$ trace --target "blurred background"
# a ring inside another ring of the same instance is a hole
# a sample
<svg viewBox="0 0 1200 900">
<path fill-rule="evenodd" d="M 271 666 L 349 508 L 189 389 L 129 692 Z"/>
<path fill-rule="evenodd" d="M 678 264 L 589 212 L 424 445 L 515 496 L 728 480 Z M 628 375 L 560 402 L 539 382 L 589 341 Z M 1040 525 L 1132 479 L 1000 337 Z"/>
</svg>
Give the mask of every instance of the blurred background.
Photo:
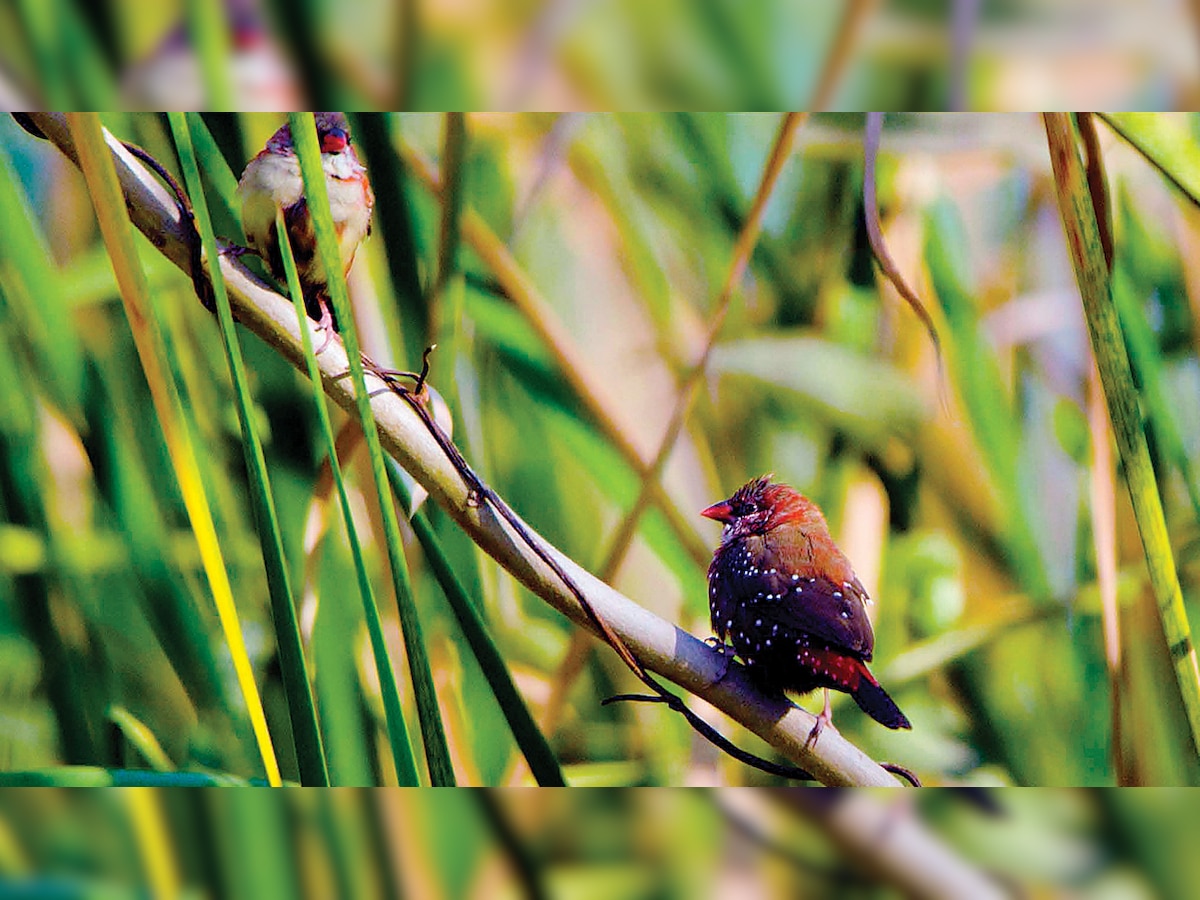
<svg viewBox="0 0 1200 900">
<path fill-rule="evenodd" d="M 277 109 L 308 108 L 441 110 L 736 109 L 898 110 L 1191 109 L 1200 101 L 1200 25 L 1194 4 L 1183 0 L 772 0 L 748 5 L 734 1 L 638 3 L 631 0 L 461 0 L 434 3 L 376 0 L 165 0 L 150 5 L 141 0 L 8 0 L 0 6 L 0 105 L 7 109 Z"/>
<path fill-rule="evenodd" d="M 1122 474 L 1090 371 L 1090 347 L 1064 239 L 1041 119 L 1032 115 L 896 115 L 885 119 L 877 177 L 883 236 L 939 329 L 943 366 L 923 325 L 872 264 L 863 210 L 862 115 L 821 115 L 802 122 L 763 212 L 763 230 L 738 280 L 678 441 L 668 447 L 662 492 L 644 509 L 635 500 L 721 301 L 736 246 L 784 121 L 778 114 L 371 115 L 351 119 L 377 193 L 376 226 L 349 275 L 359 333 L 374 359 L 416 369 L 423 347 L 436 342 L 431 381 L 452 412 L 454 437 L 473 467 L 542 535 L 637 602 L 700 638 L 710 635 L 704 573 L 719 531 L 697 511 L 766 471 L 815 498 L 874 601 L 875 672 L 915 725 L 911 733 L 885 731 L 836 694 L 837 727 L 871 756 L 911 767 L 927 784 L 1187 785 L 1200 774 Z M 0 254 L 3 522 L 0 528 L 0 760 L 10 782 L 73 783 L 81 765 L 101 784 L 127 769 L 234 781 L 265 777 L 233 666 L 239 646 L 221 626 L 84 182 L 66 157 L 6 119 L 0 121 Z M 715 752 L 663 706 L 599 703 L 638 686 L 613 654 L 509 578 L 430 503 L 402 534 L 437 699 L 423 711 L 442 723 L 457 784 L 546 784 L 535 757 L 571 785 L 753 785 L 781 783 Z M 422 734 L 365 455 L 342 460 L 409 738 L 389 720 L 346 533 L 332 493 L 309 383 L 257 338 L 244 332 L 253 424 L 263 443 L 330 782 L 342 786 L 428 782 L 422 753 L 406 776 L 396 755 Z M 1115 229 L 1114 294 L 1138 384 L 1169 540 L 1192 621 L 1196 613 L 1200 364 L 1195 328 L 1200 230 L 1191 178 L 1197 120 L 1173 114 L 1097 122 Z M 138 246 L 189 433 L 193 438 L 252 667 L 284 777 L 308 783 L 267 583 L 228 368 L 217 328 L 185 277 L 139 235 Z M 191 116 L 218 233 L 236 240 L 240 229 L 226 196 L 233 176 L 283 119 L 244 114 Z M 107 114 L 108 126 L 176 168 L 172 134 L 158 114 Z M 698 700 L 694 708 L 743 747 L 770 757 L 771 749 Z M 462 596 L 483 622 L 494 658 L 481 656 L 450 596 Z"/>
<path fill-rule="evenodd" d="M 0 887 L 7 896 L 73 898 L 195 897 L 430 898 L 711 898 L 778 896 L 887 898 L 912 895 L 870 869 L 868 854 L 850 852 L 809 812 L 800 812 L 794 797 L 746 791 L 302 791 L 158 791 L 141 789 L 121 791 L 0 791 Z M 855 816 L 876 805 L 887 819 L 871 841 L 883 845 L 915 816 L 926 823 L 919 827 L 971 858 L 1005 896 L 1184 900 L 1194 894 L 1197 812 L 1187 793 L 1167 790 L 1094 792 L 1063 789 L 1003 792 L 1001 811 L 991 815 L 944 792 L 922 792 L 915 808 L 894 792 L 859 793 Z M 933 891 L 917 896 L 957 896 Z"/>
</svg>

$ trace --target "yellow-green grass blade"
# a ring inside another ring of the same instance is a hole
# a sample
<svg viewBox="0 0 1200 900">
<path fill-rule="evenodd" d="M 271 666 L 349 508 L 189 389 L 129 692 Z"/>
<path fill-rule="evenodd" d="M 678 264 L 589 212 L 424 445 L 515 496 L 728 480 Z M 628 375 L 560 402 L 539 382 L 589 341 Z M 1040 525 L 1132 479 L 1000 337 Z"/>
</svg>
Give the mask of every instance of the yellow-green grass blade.
<svg viewBox="0 0 1200 900">
<path fill-rule="evenodd" d="M 1165 457 L 1180 470 L 1196 520 L 1200 523 L 1200 481 L 1190 459 L 1172 407 L 1173 402 L 1166 381 L 1163 358 L 1159 352 L 1154 334 L 1136 295 L 1137 289 L 1130 274 L 1118 259 L 1112 277 L 1112 292 L 1122 328 L 1127 341 L 1131 364 L 1139 377 L 1147 413 L 1160 440 Z"/>
<path fill-rule="evenodd" d="M 457 576 L 424 512 L 420 512 L 410 520 L 414 533 L 474 655 L 539 786 L 565 786 L 566 782 L 555 756 L 545 736 L 537 726 L 514 682 L 506 664 L 491 638 L 480 612 Z M 411 499 L 397 462 L 388 459 L 388 472 L 392 486 L 403 508 L 410 509 Z"/>
<path fill-rule="evenodd" d="M 0 221 L 4 222 L 4 240 L 0 242 L 0 280 L 9 314 L 8 326 L 23 335 L 23 341 L 31 350 L 38 364 L 38 382 L 47 389 L 50 398 L 74 424 L 81 425 L 81 395 L 83 384 L 83 353 L 69 314 L 71 310 L 60 274 L 51 256 L 27 196 L 21 186 L 7 153 L 0 147 Z"/>
<path fill-rule="evenodd" d="M 176 854 L 176 849 L 163 807 L 163 793 L 146 788 L 135 788 L 120 793 L 129 818 L 130 830 L 134 838 L 142 870 L 142 881 L 150 890 L 153 896 L 166 897 L 179 897 L 181 893 L 181 874 Z"/>
<path fill-rule="evenodd" d="M 373 241 L 383 241 L 394 302 L 383 309 L 390 335 L 400 335 L 405 359 L 417 360 L 430 340 L 430 318 L 419 275 L 423 268 L 419 236 L 414 222 L 413 201 L 410 197 L 407 166 L 396 150 L 388 116 L 384 114 L 359 114 L 352 117 L 355 141 L 369 168 L 376 198 Z"/>
<path fill-rule="evenodd" d="M 318 246 L 328 277 L 329 292 L 348 356 L 359 418 L 365 435 L 384 529 L 384 536 L 408 659 L 431 782 L 436 786 L 454 785 L 455 781 L 428 659 L 414 602 L 401 539 L 398 518 L 388 485 L 383 453 L 365 384 L 365 374 L 341 263 L 337 237 L 330 209 L 314 119 L 311 113 L 293 113 L 290 118 L 292 134 L 304 181 L 309 212 L 312 217 Z"/>
<path fill-rule="evenodd" d="M 1191 730 L 1194 749 L 1200 754 L 1200 675 L 1157 484 L 1139 412 L 1138 395 L 1129 362 L 1084 168 L 1079 153 L 1074 126 L 1068 114 L 1044 114 L 1045 125 L 1061 214 L 1092 343 L 1144 551 L 1161 624 Z"/>
<path fill-rule="evenodd" d="M 54 5 L 44 0 L 19 0 L 22 23 L 38 75 L 42 102 L 50 109 L 67 109 L 72 107 L 68 71 L 61 61 Z"/>
<path fill-rule="evenodd" d="M 236 233 L 229 236 L 234 240 L 244 244 L 244 236 L 241 231 L 240 201 L 237 196 L 238 178 L 230 167 L 203 118 L 197 113 L 187 113 L 187 119 L 200 167 L 209 185 L 214 189 L 225 216 L 237 226 Z"/>
<path fill-rule="evenodd" d="M 1003 383 L 1000 366 L 980 327 L 973 288 L 969 284 L 962 240 L 964 229 L 958 212 L 949 201 L 937 201 L 929 211 L 925 257 L 934 291 L 942 307 L 948 327 L 947 357 L 960 400 L 966 410 L 981 457 L 985 460 L 995 492 L 999 534 L 1013 570 L 1029 594 L 1038 601 L 1048 601 L 1051 593 L 1045 567 L 1034 531 L 1036 517 L 1031 514 L 1020 465 L 1022 436 Z"/>
<path fill-rule="evenodd" d="M 466 130 L 465 115 L 448 111 L 445 115 L 442 160 L 443 189 L 441 193 L 441 216 L 439 230 L 436 271 L 429 293 L 428 305 L 435 310 L 442 299 L 441 295 L 450 277 L 457 271 L 458 249 L 460 242 L 460 221 L 463 197 L 464 161 L 466 150 Z"/>
<path fill-rule="evenodd" d="M 218 537 L 199 472 L 195 448 L 190 439 L 178 390 L 168 374 L 170 367 L 162 357 L 163 342 L 157 318 L 136 251 L 125 201 L 98 115 L 75 112 L 68 117 L 79 159 L 112 261 L 138 353 L 184 503 L 188 513 L 246 707 L 267 779 L 274 786 L 282 782 L 265 714 L 245 643 Z"/>
<path fill-rule="evenodd" d="M 279 243 L 288 286 L 300 324 L 300 330 L 316 412 L 330 462 L 330 466 L 353 559 L 383 702 L 386 728 L 399 784 L 403 786 L 416 786 L 419 782 L 417 767 L 399 699 L 394 672 L 384 637 L 376 599 L 353 518 L 349 497 L 337 458 L 336 441 L 326 405 L 321 376 L 313 347 L 300 283 L 290 243 L 282 239 Z M 282 236 L 287 233 L 282 211 L 276 211 L 276 226 Z"/>
<path fill-rule="evenodd" d="M 120 705 L 113 705 L 108 712 L 108 718 L 119 730 L 124 739 L 135 749 L 153 770 L 163 772 L 174 772 L 176 768 L 152 730 L 148 726 L 125 707 Z"/>
<path fill-rule="evenodd" d="M 1147 113 L 1107 113 L 1099 115 L 1119 135 L 1140 153 L 1195 204 L 1200 206 L 1200 149 L 1192 116 L 1181 114 Z"/>
<path fill-rule="evenodd" d="M 220 0 L 190 0 L 186 3 L 188 26 L 199 62 L 201 78 L 205 89 L 206 109 L 227 110 L 235 107 L 235 101 L 231 76 L 231 51 L 226 22 L 226 5 Z"/>
<path fill-rule="evenodd" d="M 81 107 L 96 110 L 111 109 L 118 106 L 116 83 L 110 67 L 104 57 L 97 39 L 79 4 L 59 0 L 55 3 L 43 3 L 55 12 L 55 25 L 61 41 L 61 62 L 68 71 L 76 108 Z"/>
<path fill-rule="evenodd" d="M 94 686 L 82 675 L 77 655 L 71 652 L 53 616 L 51 572 L 27 571 L 17 573 L 2 583 L 11 584 L 15 610 L 24 632 L 36 646 L 45 675 L 45 692 L 57 720 L 64 761 L 75 764 L 96 762 L 99 744 L 89 708 Z M 9 332 L 0 331 L 0 512 L 0 517 L 44 540 L 47 559 L 54 559 L 55 542 L 45 502 L 46 461 L 39 445 L 38 414 L 35 395 L 30 393 L 17 367 L 17 353 Z"/>
<path fill-rule="evenodd" d="M 261 779 L 246 779 L 222 773 L 202 772 L 160 772 L 136 769 L 108 769 L 90 766 L 65 766 L 39 769 L 0 772 L 0 788 L 28 787 L 200 787 L 266 785 Z"/>
<path fill-rule="evenodd" d="M 40 102 L 35 105 L 55 109 L 83 108 L 108 109 L 116 106 L 116 86 L 112 71 L 104 58 L 98 41 L 77 4 L 71 0 L 22 0 L 18 3 L 21 23 L 36 71 Z"/>
<path fill-rule="evenodd" d="M 234 387 L 234 397 L 241 433 L 252 504 L 265 567 L 283 683 L 289 711 L 301 784 L 315 786 L 329 786 L 329 777 L 296 612 L 279 523 L 262 445 L 254 424 L 249 383 L 225 285 L 221 277 L 213 277 L 212 284 L 218 322 Z M 207 260 L 213 261 L 209 271 L 217 272 L 218 249 L 187 121 L 183 113 L 169 113 L 169 121 Z"/>
<path fill-rule="evenodd" d="M 196 553 L 193 536 L 183 531 L 174 538 L 174 497 L 164 497 L 156 476 L 162 456 L 149 457 L 133 449 L 158 441 L 157 427 L 142 414 L 146 398 L 141 373 L 129 365 L 129 342 L 105 346 L 89 360 L 85 410 L 88 427 L 82 436 L 90 456 L 101 461 L 97 482 L 97 498 L 110 509 L 119 549 L 128 555 L 129 567 L 119 587 L 108 587 L 138 597 L 144 616 L 198 707 L 232 723 L 241 719 L 236 688 L 223 675 L 222 660 L 218 660 L 219 641 L 212 641 L 200 586 L 191 574 Z M 185 572 L 179 569 L 180 547 L 189 553 Z"/>
<path fill-rule="evenodd" d="M 221 895 L 233 900 L 275 897 L 307 897 L 312 888 L 306 881 L 313 874 L 300 859 L 302 845 L 294 840 L 296 824 L 286 806 L 268 793 L 259 791 L 207 791 L 200 798 L 207 820 L 222 823 L 211 835 L 214 861 L 221 874 Z"/>
</svg>

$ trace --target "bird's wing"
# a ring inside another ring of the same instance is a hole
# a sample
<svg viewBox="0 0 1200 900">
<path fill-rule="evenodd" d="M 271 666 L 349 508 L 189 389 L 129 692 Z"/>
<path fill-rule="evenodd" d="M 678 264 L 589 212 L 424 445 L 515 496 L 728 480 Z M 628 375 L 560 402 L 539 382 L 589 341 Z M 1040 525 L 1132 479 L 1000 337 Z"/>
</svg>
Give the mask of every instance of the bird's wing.
<svg viewBox="0 0 1200 900">
<path fill-rule="evenodd" d="M 791 631 L 806 633 L 868 661 L 873 654 L 873 634 L 865 608 L 865 595 L 855 578 L 838 584 L 822 576 L 768 569 L 761 577 L 769 600 L 759 602 L 755 610 L 771 623 L 777 623 Z"/>
<path fill-rule="evenodd" d="M 722 547 L 709 570 L 710 601 L 714 630 L 723 639 L 744 621 L 753 622 L 756 629 L 775 624 L 788 633 L 806 634 L 869 662 L 873 651 L 873 634 L 865 609 L 866 595 L 847 563 L 843 571 L 832 571 L 832 577 L 815 567 L 810 549 L 802 546 L 790 551 L 776 546 L 764 548 L 760 538 L 752 537 L 740 542 Z"/>
</svg>

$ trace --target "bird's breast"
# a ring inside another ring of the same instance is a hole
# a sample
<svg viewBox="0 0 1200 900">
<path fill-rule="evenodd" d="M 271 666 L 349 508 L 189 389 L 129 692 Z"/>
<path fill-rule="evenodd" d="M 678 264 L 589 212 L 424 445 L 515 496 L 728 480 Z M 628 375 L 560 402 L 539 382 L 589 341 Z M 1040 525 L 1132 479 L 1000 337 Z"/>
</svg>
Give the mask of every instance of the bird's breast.
<svg viewBox="0 0 1200 900">
<path fill-rule="evenodd" d="M 297 157 L 263 150 L 248 164 L 239 183 L 238 192 L 244 203 L 259 197 L 268 198 L 275 207 L 285 208 L 297 202 L 303 196 L 303 185 Z"/>
</svg>

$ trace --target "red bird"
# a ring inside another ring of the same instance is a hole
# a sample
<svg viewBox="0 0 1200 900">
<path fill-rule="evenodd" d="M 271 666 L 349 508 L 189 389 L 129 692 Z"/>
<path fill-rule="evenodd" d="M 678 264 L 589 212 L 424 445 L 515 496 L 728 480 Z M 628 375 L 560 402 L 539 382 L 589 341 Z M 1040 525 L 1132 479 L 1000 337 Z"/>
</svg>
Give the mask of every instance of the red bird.
<svg viewBox="0 0 1200 900">
<path fill-rule="evenodd" d="M 766 475 L 743 486 L 727 500 L 709 507 L 700 514 L 724 523 L 721 542 L 708 569 L 711 622 L 718 639 L 729 643 L 764 688 L 803 694 L 820 687 L 825 689 L 825 706 L 809 739 L 814 742 L 823 726 L 831 723 L 829 688 L 849 693 L 867 714 L 890 729 L 910 728 L 911 724 L 864 665 L 872 658 L 874 638 L 865 608 L 868 597 L 847 559 L 834 543 L 819 507 L 787 485 L 772 483 Z"/>
<path fill-rule="evenodd" d="M 238 192 L 243 204 L 243 227 L 251 250 L 262 257 L 279 280 L 285 279 L 275 225 L 276 210 L 282 208 L 309 314 L 327 327 L 337 328 L 328 301 L 328 277 L 316 248 L 316 240 L 289 125 L 283 125 L 268 141 L 265 148 L 249 162 L 239 182 Z M 350 129 L 345 116 L 334 111 L 315 115 L 324 173 L 344 271 L 349 272 L 359 244 L 370 234 L 374 197 L 367 175 L 350 142 Z"/>
</svg>

